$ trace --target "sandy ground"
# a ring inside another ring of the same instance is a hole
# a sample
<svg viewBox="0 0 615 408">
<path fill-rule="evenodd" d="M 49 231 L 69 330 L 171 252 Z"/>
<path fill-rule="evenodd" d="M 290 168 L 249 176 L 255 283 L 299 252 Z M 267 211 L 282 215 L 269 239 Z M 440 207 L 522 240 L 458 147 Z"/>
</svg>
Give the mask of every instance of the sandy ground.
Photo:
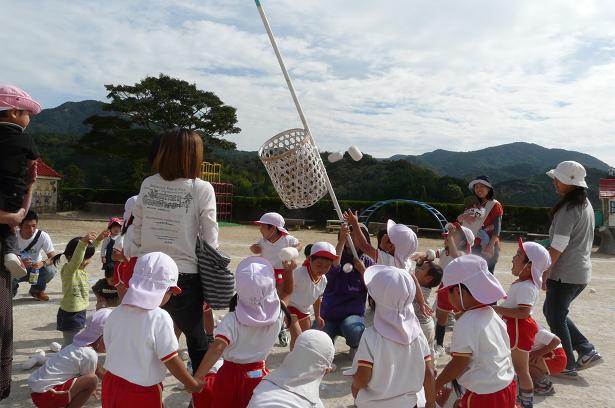
<svg viewBox="0 0 615 408">
<path fill-rule="evenodd" d="M 536 407 L 615 407 L 615 385 L 610 374 L 615 368 L 615 329 L 611 321 L 615 316 L 615 275 L 615 259 L 594 254 L 592 261 L 594 270 L 591 284 L 572 305 L 571 317 L 604 357 L 606 363 L 582 372 L 578 380 L 554 379 L 557 394 L 546 398 L 536 397 Z M 27 378 L 33 370 L 23 371 L 20 366 L 36 348 L 47 349 L 52 341 L 61 341 L 61 335 L 56 329 L 56 315 L 61 295 L 61 283 L 58 276 L 49 284 L 48 291 L 51 301 L 43 303 L 28 296 L 28 283 L 22 283 L 14 302 L 15 349 L 13 371 L 13 387 L 11 397 L 0 404 L 9 407 L 31 407 Z M 343 337 L 336 341 L 336 371 L 326 376 L 321 387 L 321 397 L 326 407 L 349 407 L 353 405 L 349 377 L 345 377 L 340 373 L 351 364 Z M 64 220 L 55 219 L 41 219 L 39 226 L 50 234 L 58 250 L 62 250 L 69 239 L 90 231 L 99 231 L 105 227 L 104 222 Z M 221 227 L 220 238 L 222 250 L 233 257 L 232 267 L 249 254 L 248 246 L 258 238 L 258 230 L 253 226 Z M 164 403 L 166 407 L 186 407 L 189 402 L 189 394 L 177 388 L 177 382 L 169 375 L 165 381 Z M 506 289 L 512 280 L 510 266 L 513 253 L 516 249 L 516 243 L 505 243 L 496 274 Z M 304 244 L 325 240 L 335 244 L 336 235 L 311 230 L 302 230 L 293 232 Z M 269 367 L 276 369 L 289 349 L 275 346 L 268 360 Z M 102 276 L 99 257 L 88 267 L 92 283 Z M 440 247 L 440 242 L 430 239 L 420 239 L 420 249 Z M 540 306 L 534 313 L 536 320 L 545 325 Z M 91 407 L 100 406 L 100 402 L 91 400 L 87 406 Z M 443 358 L 436 365 L 441 368 L 448 362 Z M 91 295 L 90 310 L 94 310 L 95 298 Z M 450 341 L 450 333 L 446 334 L 445 345 Z"/>
</svg>

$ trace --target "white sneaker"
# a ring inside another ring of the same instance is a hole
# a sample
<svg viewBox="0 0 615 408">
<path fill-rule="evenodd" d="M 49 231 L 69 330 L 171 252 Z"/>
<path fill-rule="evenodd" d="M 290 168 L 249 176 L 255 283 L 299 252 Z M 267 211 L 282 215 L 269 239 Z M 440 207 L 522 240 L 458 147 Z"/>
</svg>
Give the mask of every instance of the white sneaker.
<svg viewBox="0 0 615 408">
<path fill-rule="evenodd" d="M 6 269 L 10 272 L 13 278 L 18 279 L 24 277 L 27 273 L 27 269 L 23 265 L 23 264 L 18 256 L 12 253 L 9 253 L 4 256 L 4 265 Z"/>
<path fill-rule="evenodd" d="M 434 348 L 434 354 L 436 359 L 443 356 L 445 354 L 445 350 L 443 346 L 439 345 L 436 345 Z"/>
</svg>

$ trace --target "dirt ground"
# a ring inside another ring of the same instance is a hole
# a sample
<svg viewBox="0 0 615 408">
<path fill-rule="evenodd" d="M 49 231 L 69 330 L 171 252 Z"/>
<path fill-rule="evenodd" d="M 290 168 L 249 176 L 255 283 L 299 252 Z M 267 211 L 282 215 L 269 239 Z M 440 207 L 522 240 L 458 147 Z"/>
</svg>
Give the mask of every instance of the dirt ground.
<svg viewBox="0 0 615 408">
<path fill-rule="evenodd" d="M 615 407 L 615 387 L 610 374 L 615 368 L 615 329 L 611 320 L 615 318 L 615 259 L 594 254 L 592 260 L 593 268 L 593 279 L 589 286 L 572 305 L 571 317 L 604 357 L 605 363 L 580 373 L 579 380 L 554 379 L 556 395 L 548 397 L 535 397 L 536 407 Z M 22 283 L 14 300 L 14 328 L 15 348 L 13 368 L 13 387 L 11 397 L 0 404 L 9 407 L 32 407 L 27 379 L 34 369 L 24 371 L 19 366 L 38 348 L 47 350 L 52 341 L 61 341 L 62 336 L 56 329 L 56 315 L 61 296 L 61 281 L 58 276 L 49 283 L 48 292 L 51 298 L 49 302 L 40 302 L 28 296 L 28 283 Z M 326 376 L 321 387 L 321 397 L 326 407 L 353 407 L 353 400 L 350 394 L 350 377 L 345 377 L 340 373 L 351 364 L 343 337 L 336 341 L 336 371 Z M 50 234 L 57 250 L 62 250 L 69 239 L 93 231 L 104 229 L 104 221 L 87 221 L 69 220 L 55 217 L 41 219 L 38 226 Z M 227 226 L 220 229 L 221 250 L 232 256 L 233 268 L 249 253 L 248 246 L 258 238 L 258 229 L 248 226 Z M 166 407 L 187 407 L 189 402 L 189 395 L 177 387 L 177 382 L 169 375 L 165 381 L 164 403 Z M 511 259 L 517 243 L 508 242 L 503 244 L 503 250 L 495 273 L 506 289 L 512 280 L 510 272 Z M 313 230 L 300 230 L 292 233 L 305 244 L 326 240 L 334 244 L 337 236 Z M 274 370 L 280 364 L 288 349 L 275 346 L 268 360 L 268 366 Z M 103 276 L 100 267 L 100 259 L 97 255 L 89 268 L 92 283 Z M 420 238 L 420 250 L 438 247 L 442 243 L 436 240 Z M 543 294 L 533 316 L 539 323 L 545 324 L 541 309 Z M 441 358 L 436 364 L 440 369 L 447 363 L 447 358 Z M 95 298 L 91 294 L 89 310 L 94 310 Z M 90 400 L 88 407 L 100 406 L 100 401 Z M 445 346 L 450 340 L 450 331 L 445 340 Z M 216 317 L 222 317 L 222 313 L 218 312 Z M 182 339 L 182 348 L 186 344 Z"/>
</svg>

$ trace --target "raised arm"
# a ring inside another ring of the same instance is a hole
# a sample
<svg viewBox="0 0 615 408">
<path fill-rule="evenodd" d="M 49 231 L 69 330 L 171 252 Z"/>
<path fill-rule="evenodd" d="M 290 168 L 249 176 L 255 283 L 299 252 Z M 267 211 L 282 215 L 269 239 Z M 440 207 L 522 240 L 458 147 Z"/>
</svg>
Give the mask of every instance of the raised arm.
<svg viewBox="0 0 615 408">
<path fill-rule="evenodd" d="M 349 209 L 344 212 L 343 216 L 345 220 L 352 228 L 352 236 L 353 242 L 356 248 L 360 250 L 372 259 L 377 260 L 377 249 L 371 246 L 371 245 L 360 230 L 360 226 L 358 220 L 358 213 L 353 211 Z"/>
</svg>

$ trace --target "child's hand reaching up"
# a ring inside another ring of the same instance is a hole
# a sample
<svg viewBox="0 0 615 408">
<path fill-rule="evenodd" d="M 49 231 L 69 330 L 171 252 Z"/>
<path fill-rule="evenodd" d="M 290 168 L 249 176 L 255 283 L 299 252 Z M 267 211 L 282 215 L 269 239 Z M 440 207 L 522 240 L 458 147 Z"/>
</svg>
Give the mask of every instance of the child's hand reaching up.
<svg viewBox="0 0 615 408">
<path fill-rule="evenodd" d="M 353 226 L 358 226 L 359 222 L 358 221 L 358 212 L 353 212 L 350 208 L 343 213 L 343 217 L 345 221 L 349 224 Z"/>
<path fill-rule="evenodd" d="M 96 239 L 97 241 L 101 241 L 106 238 L 110 236 L 111 233 L 110 230 L 105 230 L 101 232 Z"/>
<path fill-rule="evenodd" d="M 93 242 L 96 238 L 96 233 L 92 232 L 86 234 L 81 240 L 85 242 Z"/>
</svg>

